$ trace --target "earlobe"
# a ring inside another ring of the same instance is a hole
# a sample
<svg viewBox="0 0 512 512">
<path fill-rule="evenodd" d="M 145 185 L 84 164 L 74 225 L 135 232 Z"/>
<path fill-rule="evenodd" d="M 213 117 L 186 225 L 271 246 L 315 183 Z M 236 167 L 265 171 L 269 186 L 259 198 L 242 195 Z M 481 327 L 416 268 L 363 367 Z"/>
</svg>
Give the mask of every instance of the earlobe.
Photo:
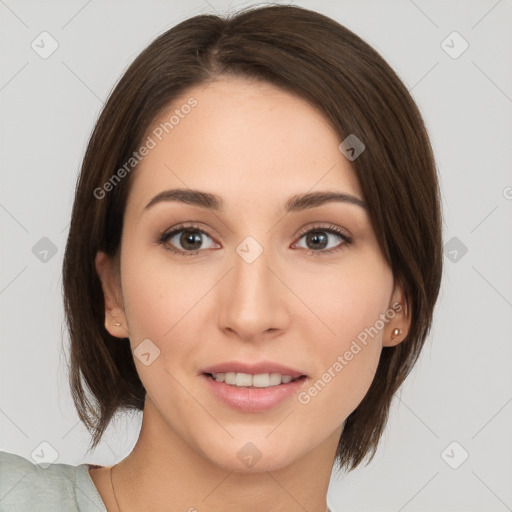
<svg viewBox="0 0 512 512">
<path fill-rule="evenodd" d="M 95 259 L 95 265 L 98 276 L 101 282 L 104 297 L 105 313 L 105 328 L 112 336 L 120 338 L 128 338 L 129 334 L 126 317 L 123 306 L 119 275 L 116 269 L 116 263 L 113 259 L 103 252 L 98 252 Z"/>
<path fill-rule="evenodd" d="M 127 327 L 126 318 L 124 311 L 121 308 L 115 307 L 114 308 L 105 310 L 105 327 L 108 332 L 113 336 L 120 338 L 125 338 L 129 337 L 129 332 Z"/>
<path fill-rule="evenodd" d="M 399 344 L 406 339 L 408 332 L 409 322 L 403 318 L 397 318 L 398 314 L 390 323 L 385 329 L 383 333 L 383 345 L 388 347 L 395 346 Z"/>
<path fill-rule="evenodd" d="M 396 327 L 392 330 L 391 335 L 389 340 L 385 339 L 383 345 L 386 346 L 395 346 L 402 342 L 405 339 L 406 335 L 403 330 Z"/>
<path fill-rule="evenodd" d="M 393 296 L 390 302 L 390 309 L 388 310 L 393 312 L 392 318 L 389 314 L 390 320 L 383 332 L 383 346 L 389 347 L 396 346 L 406 339 L 410 329 L 411 319 L 410 309 L 405 298 L 403 293 L 399 287 L 394 290 Z"/>
<path fill-rule="evenodd" d="M 401 329 L 395 328 L 392 333 L 392 339 L 396 339 L 403 331 Z"/>
</svg>

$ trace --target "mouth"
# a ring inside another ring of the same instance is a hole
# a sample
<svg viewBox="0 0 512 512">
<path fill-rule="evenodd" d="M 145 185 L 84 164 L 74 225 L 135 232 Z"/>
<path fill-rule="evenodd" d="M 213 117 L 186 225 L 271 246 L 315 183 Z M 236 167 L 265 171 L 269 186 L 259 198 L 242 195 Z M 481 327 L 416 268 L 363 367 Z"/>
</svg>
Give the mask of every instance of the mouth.
<svg viewBox="0 0 512 512">
<path fill-rule="evenodd" d="M 252 413 L 261 412 L 273 409 L 295 396 L 306 386 L 309 378 L 306 374 L 276 364 L 244 365 L 235 363 L 221 365 L 203 370 L 200 375 L 206 384 L 209 392 L 218 403 L 243 413 Z M 233 370 L 246 370 L 244 371 L 231 371 Z"/>
</svg>

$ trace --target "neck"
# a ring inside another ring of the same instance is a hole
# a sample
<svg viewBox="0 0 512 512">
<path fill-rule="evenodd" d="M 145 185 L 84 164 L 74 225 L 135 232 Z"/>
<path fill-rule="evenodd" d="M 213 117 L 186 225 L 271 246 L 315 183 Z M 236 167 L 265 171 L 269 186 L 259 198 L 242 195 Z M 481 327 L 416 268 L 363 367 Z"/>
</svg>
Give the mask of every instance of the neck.
<svg viewBox="0 0 512 512">
<path fill-rule="evenodd" d="M 133 451 L 115 467 L 114 476 L 115 491 L 121 512 L 129 512 L 142 509 L 158 511 L 169 510 L 169 504 L 173 503 L 173 510 L 208 512 L 224 511 L 228 509 L 239 509 L 249 512 L 268 510 L 279 512 L 301 511 L 326 512 L 326 498 L 335 451 L 342 428 L 336 430 L 328 439 L 308 454 L 286 466 L 279 469 L 247 472 L 233 471 L 219 467 L 199 453 L 186 443 L 164 422 L 148 398 L 145 405 L 141 432 Z"/>
</svg>

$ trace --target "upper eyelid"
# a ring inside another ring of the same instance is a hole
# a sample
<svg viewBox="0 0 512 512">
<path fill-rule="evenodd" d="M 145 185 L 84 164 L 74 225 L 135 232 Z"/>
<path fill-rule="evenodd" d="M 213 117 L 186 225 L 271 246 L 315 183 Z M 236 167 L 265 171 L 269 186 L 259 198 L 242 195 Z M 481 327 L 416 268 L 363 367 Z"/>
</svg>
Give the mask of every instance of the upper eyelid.
<svg viewBox="0 0 512 512">
<path fill-rule="evenodd" d="M 308 232 L 317 230 L 319 231 L 323 230 L 331 232 L 334 232 L 339 235 L 342 234 L 351 239 L 353 237 L 350 233 L 345 227 L 337 226 L 331 223 L 318 223 L 322 225 L 307 225 L 299 230 L 298 236 L 302 236 Z"/>
<path fill-rule="evenodd" d="M 208 231 L 208 230 L 197 225 L 189 225 L 185 224 L 185 225 L 178 224 L 178 225 L 173 227 L 166 230 L 162 233 L 161 238 L 187 230 L 193 231 L 197 231 L 208 236 L 213 239 L 214 238 Z"/>
</svg>

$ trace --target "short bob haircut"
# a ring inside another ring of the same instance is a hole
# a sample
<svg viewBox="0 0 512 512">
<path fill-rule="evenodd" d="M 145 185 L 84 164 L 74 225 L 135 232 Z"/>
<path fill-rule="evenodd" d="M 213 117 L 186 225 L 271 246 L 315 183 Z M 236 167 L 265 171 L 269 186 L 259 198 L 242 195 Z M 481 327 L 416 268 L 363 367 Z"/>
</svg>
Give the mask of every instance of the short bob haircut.
<svg viewBox="0 0 512 512">
<path fill-rule="evenodd" d="M 370 220 L 382 252 L 391 269 L 396 284 L 401 286 L 411 318 L 411 327 L 405 340 L 396 346 L 383 348 L 374 380 L 361 403 L 347 418 L 335 456 L 340 469 L 352 470 L 365 459 L 372 460 L 387 421 L 393 396 L 415 364 L 430 329 L 442 275 L 442 243 L 440 193 L 433 152 L 421 114 L 407 89 L 392 69 L 376 51 L 351 31 L 328 17 L 304 8 L 286 5 L 267 5 L 262 7 L 250 7 L 226 16 L 200 15 L 185 20 L 156 38 L 130 65 L 113 90 L 100 115 L 87 147 L 78 181 L 63 266 L 63 290 L 66 320 L 70 336 L 70 386 L 79 417 L 92 435 L 91 449 L 97 446 L 109 423 L 117 412 L 143 409 L 146 393 L 137 373 L 129 342 L 111 336 L 105 328 L 105 307 L 103 291 L 95 267 L 96 252 L 103 251 L 113 258 L 118 258 L 123 225 L 123 217 L 132 175 L 136 167 L 106 193 L 98 192 L 131 157 L 144 140 L 153 121 L 176 98 L 192 87 L 230 76 L 262 81 L 272 84 L 307 101 L 319 110 L 338 133 L 340 142 L 353 133 L 367 148 L 352 163 L 369 209 Z"/>
</svg>

